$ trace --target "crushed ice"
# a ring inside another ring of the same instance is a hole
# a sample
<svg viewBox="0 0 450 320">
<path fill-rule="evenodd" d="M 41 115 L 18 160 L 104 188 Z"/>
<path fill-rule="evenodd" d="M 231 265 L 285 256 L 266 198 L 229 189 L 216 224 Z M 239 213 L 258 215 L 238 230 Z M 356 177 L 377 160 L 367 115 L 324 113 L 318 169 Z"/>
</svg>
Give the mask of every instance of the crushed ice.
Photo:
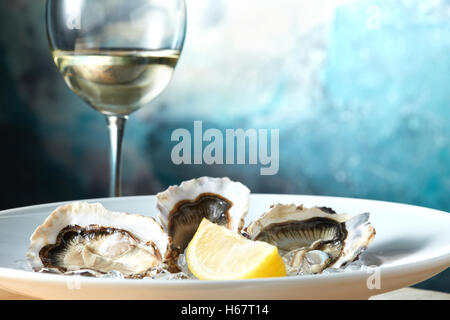
<svg viewBox="0 0 450 320">
<path fill-rule="evenodd" d="M 26 260 L 16 260 L 11 263 L 11 268 L 19 270 L 28 271 L 33 271 L 31 266 L 29 262 Z"/>
<path fill-rule="evenodd" d="M 167 269 L 167 265 L 161 264 L 148 271 L 146 276 L 142 279 L 174 280 L 181 280 L 196 279 L 196 277 L 192 274 L 188 268 L 185 254 L 181 254 L 178 259 L 178 264 L 181 269 L 181 271 L 177 273 L 170 273 Z M 55 268 L 42 268 L 38 273 L 62 274 L 67 275 L 92 277 L 114 279 L 125 279 L 124 275 L 120 272 L 114 270 L 105 274 L 87 269 L 82 269 L 74 271 L 69 271 L 64 273 Z M 360 259 L 340 268 L 328 268 L 323 270 L 321 274 L 335 274 L 344 272 L 361 271 L 365 270 L 368 266 L 364 263 L 364 259 Z M 16 260 L 11 264 L 11 268 L 27 271 L 33 271 L 31 266 L 27 260 Z M 301 272 L 297 274 L 293 274 L 288 274 L 289 277 L 302 276 Z M 365 254 L 363 253 L 361 257 Z"/>
</svg>

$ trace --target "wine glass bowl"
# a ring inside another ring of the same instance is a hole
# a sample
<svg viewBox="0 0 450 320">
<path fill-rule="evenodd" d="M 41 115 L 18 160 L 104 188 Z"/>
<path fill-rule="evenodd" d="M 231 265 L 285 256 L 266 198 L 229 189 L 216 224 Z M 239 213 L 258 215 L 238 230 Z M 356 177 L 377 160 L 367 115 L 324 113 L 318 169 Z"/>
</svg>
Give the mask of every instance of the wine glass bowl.
<svg viewBox="0 0 450 320">
<path fill-rule="evenodd" d="M 169 83 L 183 47 L 186 29 L 186 9 L 184 0 L 47 0 L 47 34 L 55 63 L 62 74 L 67 85 L 93 108 L 106 116 L 110 134 L 111 154 L 111 177 L 110 196 L 119 196 L 121 192 L 120 183 L 120 165 L 122 141 L 124 128 L 128 115 L 147 104 L 162 92 Z"/>
</svg>

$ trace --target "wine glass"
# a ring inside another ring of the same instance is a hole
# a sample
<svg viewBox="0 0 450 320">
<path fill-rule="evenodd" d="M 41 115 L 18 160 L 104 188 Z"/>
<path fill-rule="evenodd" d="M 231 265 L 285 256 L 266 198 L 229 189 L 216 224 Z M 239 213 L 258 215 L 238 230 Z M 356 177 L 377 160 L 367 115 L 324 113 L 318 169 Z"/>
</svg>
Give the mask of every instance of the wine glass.
<svg viewBox="0 0 450 320">
<path fill-rule="evenodd" d="M 48 0 L 46 11 L 48 37 L 54 60 L 68 86 L 87 103 L 106 117 L 110 139 L 110 196 L 121 196 L 121 149 L 126 120 L 130 114 L 146 104 L 160 94 L 169 83 L 183 47 L 186 29 L 186 6 L 184 0 Z"/>
</svg>

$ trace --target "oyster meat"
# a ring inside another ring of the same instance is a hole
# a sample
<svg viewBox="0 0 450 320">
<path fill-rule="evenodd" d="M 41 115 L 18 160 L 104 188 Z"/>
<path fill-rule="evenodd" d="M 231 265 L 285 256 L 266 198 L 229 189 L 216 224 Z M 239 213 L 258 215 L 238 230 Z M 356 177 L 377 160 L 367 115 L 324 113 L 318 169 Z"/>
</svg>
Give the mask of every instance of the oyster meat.
<svg viewBox="0 0 450 320">
<path fill-rule="evenodd" d="M 239 232 L 243 228 L 244 220 L 248 210 L 250 190 L 241 183 L 232 181 L 228 178 L 220 178 L 203 177 L 186 181 L 177 186 L 172 186 L 163 192 L 157 194 L 157 207 L 159 211 L 159 218 L 169 237 L 169 249 L 165 259 L 174 266 L 179 254 L 183 252 L 195 233 L 202 219 L 205 218 L 216 224 L 223 225 L 234 231 Z"/>
<path fill-rule="evenodd" d="M 102 275 L 113 272 L 120 272 L 125 278 L 143 278 L 148 270 L 157 266 L 161 263 L 167 248 L 168 240 L 167 234 L 153 218 L 125 213 L 108 211 L 99 203 L 91 204 L 83 202 L 77 202 L 58 207 L 35 231 L 31 237 L 31 244 L 26 256 L 34 270 L 39 271 L 43 269 L 56 269 L 63 273 L 71 273 L 85 270 L 92 275 Z"/>
<path fill-rule="evenodd" d="M 357 259 L 360 253 L 364 251 L 375 236 L 375 230 L 368 221 L 369 214 L 365 213 L 354 216 L 346 214 L 338 214 L 329 208 L 323 207 L 306 208 L 292 204 L 287 205 L 277 204 L 247 227 L 245 231 L 250 239 L 264 241 L 277 246 L 285 262 L 288 275 L 321 273 L 327 267 L 339 268 Z"/>
</svg>

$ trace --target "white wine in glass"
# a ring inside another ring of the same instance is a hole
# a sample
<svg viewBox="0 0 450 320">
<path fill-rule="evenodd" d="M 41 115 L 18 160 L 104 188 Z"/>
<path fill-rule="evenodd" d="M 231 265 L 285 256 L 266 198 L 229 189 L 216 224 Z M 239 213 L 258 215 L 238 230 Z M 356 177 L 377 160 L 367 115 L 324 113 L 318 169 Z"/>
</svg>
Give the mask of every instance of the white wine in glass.
<svg viewBox="0 0 450 320">
<path fill-rule="evenodd" d="M 131 113 L 144 106 L 161 93 L 169 83 L 183 48 L 186 30 L 186 6 L 183 0 L 47 0 L 47 31 L 50 45 L 55 63 L 62 74 L 67 85 L 89 105 L 106 117 L 110 138 L 110 196 L 121 196 L 121 152 L 123 135 L 126 121 Z"/>
<path fill-rule="evenodd" d="M 102 114 L 121 115 L 127 115 L 141 107 L 157 96 L 165 89 L 171 78 L 179 57 L 180 52 L 176 50 L 144 51 L 109 50 L 81 51 L 77 52 L 54 50 L 53 54 L 54 60 L 69 87 Z"/>
</svg>

